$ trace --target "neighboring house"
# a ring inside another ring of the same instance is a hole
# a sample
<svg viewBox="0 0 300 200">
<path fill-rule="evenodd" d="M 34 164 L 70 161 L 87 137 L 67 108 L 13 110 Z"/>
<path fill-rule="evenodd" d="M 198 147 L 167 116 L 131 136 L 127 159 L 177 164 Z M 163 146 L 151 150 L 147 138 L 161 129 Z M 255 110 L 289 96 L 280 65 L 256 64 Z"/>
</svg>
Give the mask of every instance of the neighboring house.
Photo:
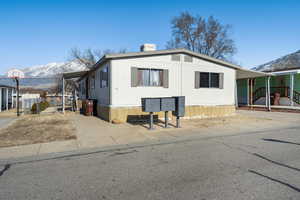
<svg viewBox="0 0 300 200">
<path fill-rule="evenodd" d="M 149 114 L 141 112 L 141 98 L 146 97 L 186 96 L 186 118 L 202 118 L 234 115 L 236 102 L 236 77 L 242 78 L 256 76 L 264 76 L 264 73 L 247 70 L 233 64 L 216 59 L 184 49 L 160 50 L 155 50 L 155 45 L 146 44 L 141 47 L 142 51 L 135 53 L 111 54 L 104 55 L 94 66 L 91 70 L 79 79 L 79 99 L 97 99 L 97 112 L 100 117 L 108 121 L 117 120 L 125 123 L 131 117 Z M 161 118 L 163 113 L 158 113 Z"/>
<path fill-rule="evenodd" d="M 270 77 L 270 85 L 271 105 L 275 104 L 274 103 L 274 97 L 276 92 L 280 95 L 279 104 L 274 106 L 287 106 L 300 107 L 300 51 L 297 52 L 287 55 L 275 60 L 259 66 L 253 69 L 263 72 L 268 73 Z M 243 79 L 238 81 L 238 89 L 239 105 L 266 105 L 266 84 L 267 78 L 259 77 L 255 78 Z"/>
<path fill-rule="evenodd" d="M 23 93 L 19 95 L 20 103 L 20 107 L 24 112 L 31 111 L 32 107 L 34 103 L 38 103 L 40 100 L 40 94 L 38 93 Z"/>
<path fill-rule="evenodd" d="M 6 110 L 17 107 L 16 106 L 16 89 L 14 87 L 6 85 L 0 85 L 0 112 Z"/>
<path fill-rule="evenodd" d="M 294 70 L 275 71 L 269 72 L 270 76 L 270 83 L 271 105 L 275 104 L 274 103 L 274 97 L 275 93 L 280 94 L 279 106 L 300 106 L 300 69 L 292 69 Z M 257 78 L 244 79 L 238 81 L 238 89 L 239 105 L 266 105 L 266 82 L 267 78 L 259 77 Z"/>
</svg>

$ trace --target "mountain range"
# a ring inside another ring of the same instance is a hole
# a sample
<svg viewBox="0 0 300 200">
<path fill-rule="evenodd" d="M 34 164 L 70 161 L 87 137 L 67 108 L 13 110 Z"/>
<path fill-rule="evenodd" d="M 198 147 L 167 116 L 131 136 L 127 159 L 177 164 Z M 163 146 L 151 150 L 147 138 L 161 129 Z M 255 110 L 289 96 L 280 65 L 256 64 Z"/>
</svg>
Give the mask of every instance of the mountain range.
<svg viewBox="0 0 300 200">
<path fill-rule="evenodd" d="M 29 67 L 28 67 L 21 69 L 20 70 L 24 72 L 26 78 L 30 78 L 37 77 L 41 78 L 42 77 L 48 77 L 46 78 L 54 77 L 58 74 L 60 74 L 66 72 L 70 72 L 87 70 L 87 68 L 82 64 L 75 60 L 76 61 L 64 62 L 57 62 L 49 63 L 44 65 L 40 65 Z"/>
<path fill-rule="evenodd" d="M 286 55 L 274 60 L 264 64 L 260 65 L 257 67 L 253 68 L 253 70 L 261 71 L 266 72 L 279 71 L 300 68 L 300 50 L 293 53 Z"/>
<path fill-rule="evenodd" d="M 77 60 L 67 62 L 56 62 L 50 63 L 43 65 L 39 65 L 25 68 L 21 69 L 25 74 L 26 79 L 21 80 L 22 86 L 29 87 L 48 88 L 55 83 L 55 76 L 64 72 L 82 71 L 88 69 L 84 65 L 80 64 Z M 293 53 L 286 55 L 274 60 L 251 69 L 254 70 L 268 72 L 292 69 L 299 68 L 300 70 L 300 50 Z M 0 84 L 13 85 L 15 84 L 11 79 L 7 78 L 6 74 L 0 77 Z"/>
<path fill-rule="evenodd" d="M 75 60 L 76 61 L 64 62 L 59 62 L 49 63 L 44 65 L 40 65 L 29 67 L 24 68 L 19 70 L 24 71 L 25 77 L 25 78 L 20 80 L 20 86 L 22 87 L 26 87 L 44 89 L 51 88 L 57 82 L 56 78 L 55 78 L 57 74 L 60 74 L 66 72 L 70 72 L 87 70 L 87 68 L 86 67 Z M 7 77 L 7 73 L 4 75 L 0 76 L 0 84 L 6 85 L 15 86 L 15 82 L 11 79 Z"/>
</svg>

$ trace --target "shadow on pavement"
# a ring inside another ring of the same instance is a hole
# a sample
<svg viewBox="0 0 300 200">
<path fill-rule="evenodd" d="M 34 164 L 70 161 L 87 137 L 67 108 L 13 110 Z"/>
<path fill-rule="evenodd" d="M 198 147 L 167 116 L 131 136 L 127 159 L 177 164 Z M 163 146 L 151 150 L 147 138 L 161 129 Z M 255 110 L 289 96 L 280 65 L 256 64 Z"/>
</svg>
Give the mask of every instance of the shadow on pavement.
<svg viewBox="0 0 300 200">
<path fill-rule="evenodd" d="M 287 167 L 287 168 L 295 170 L 300 172 L 300 169 L 287 165 L 286 164 L 275 161 L 274 161 L 263 156 L 256 153 L 253 153 L 253 155 L 265 160 L 270 162 L 274 164 L 276 164 L 280 166 Z"/>
<path fill-rule="evenodd" d="M 298 145 L 300 145 L 300 143 L 296 143 L 282 140 L 272 139 L 264 138 L 261 140 L 273 142 L 284 143 Z"/>
<path fill-rule="evenodd" d="M 288 187 L 298 192 L 300 192 L 300 189 L 290 184 L 279 180 L 265 175 L 260 173 L 253 170 L 248 170 L 248 172 L 255 174 L 268 179 L 269 180 L 279 183 Z"/>
<path fill-rule="evenodd" d="M 2 170 L 0 172 L 0 176 L 2 176 L 5 172 L 6 171 L 12 166 L 10 164 L 6 164 Z"/>
</svg>

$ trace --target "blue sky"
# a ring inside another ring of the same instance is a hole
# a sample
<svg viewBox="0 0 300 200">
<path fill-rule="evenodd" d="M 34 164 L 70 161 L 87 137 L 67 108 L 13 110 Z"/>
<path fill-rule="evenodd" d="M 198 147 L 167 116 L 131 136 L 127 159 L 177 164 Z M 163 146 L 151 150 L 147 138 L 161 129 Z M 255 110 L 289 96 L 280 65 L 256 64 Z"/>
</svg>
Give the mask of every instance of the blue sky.
<svg viewBox="0 0 300 200">
<path fill-rule="evenodd" d="M 188 0 L 180 1 L 176 0 L 168 1 L 91 1 L 63 0 L 35 1 L 31 0 L 17 1 L 6 1 L 2 0 L 0 6 L 0 73 L 6 72 L 9 68 L 14 67 L 22 68 L 28 66 L 44 64 L 51 62 L 63 62 L 69 59 L 69 50 L 74 47 L 82 49 L 88 48 L 101 49 L 116 49 L 125 48 L 131 51 L 137 51 L 142 43 L 156 43 L 160 49 L 164 49 L 166 43 L 171 37 L 170 20 L 174 17 L 185 11 L 205 17 L 212 15 L 223 23 L 233 25 L 232 36 L 236 43 L 238 51 L 234 58 L 237 63 L 248 68 L 258 65 L 300 49 L 300 1 L 292 0 L 273 1 L 245 0 Z"/>
</svg>

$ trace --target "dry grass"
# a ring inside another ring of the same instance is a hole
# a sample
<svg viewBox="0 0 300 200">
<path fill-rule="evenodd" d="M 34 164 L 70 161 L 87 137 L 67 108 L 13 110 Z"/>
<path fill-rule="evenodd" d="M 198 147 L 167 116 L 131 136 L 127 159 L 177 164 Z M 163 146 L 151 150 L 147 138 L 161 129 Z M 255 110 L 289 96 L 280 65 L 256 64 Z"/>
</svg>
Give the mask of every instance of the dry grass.
<svg viewBox="0 0 300 200">
<path fill-rule="evenodd" d="M 8 127 L 4 129 L 0 130 L 0 147 L 4 147 L 21 145 L 30 144 L 41 143 L 55 141 L 67 140 L 72 139 L 76 139 L 75 129 L 70 121 L 64 116 L 60 114 L 53 114 L 49 115 L 35 115 L 25 116 L 15 122 Z"/>
<path fill-rule="evenodd" d="M 0 118 L 17 117 L 15 116 L 17 116 L 16 109 L 12 109 L 8 110 L 4 110 L 1 112 L 0 113 Z"/>
</svg>

